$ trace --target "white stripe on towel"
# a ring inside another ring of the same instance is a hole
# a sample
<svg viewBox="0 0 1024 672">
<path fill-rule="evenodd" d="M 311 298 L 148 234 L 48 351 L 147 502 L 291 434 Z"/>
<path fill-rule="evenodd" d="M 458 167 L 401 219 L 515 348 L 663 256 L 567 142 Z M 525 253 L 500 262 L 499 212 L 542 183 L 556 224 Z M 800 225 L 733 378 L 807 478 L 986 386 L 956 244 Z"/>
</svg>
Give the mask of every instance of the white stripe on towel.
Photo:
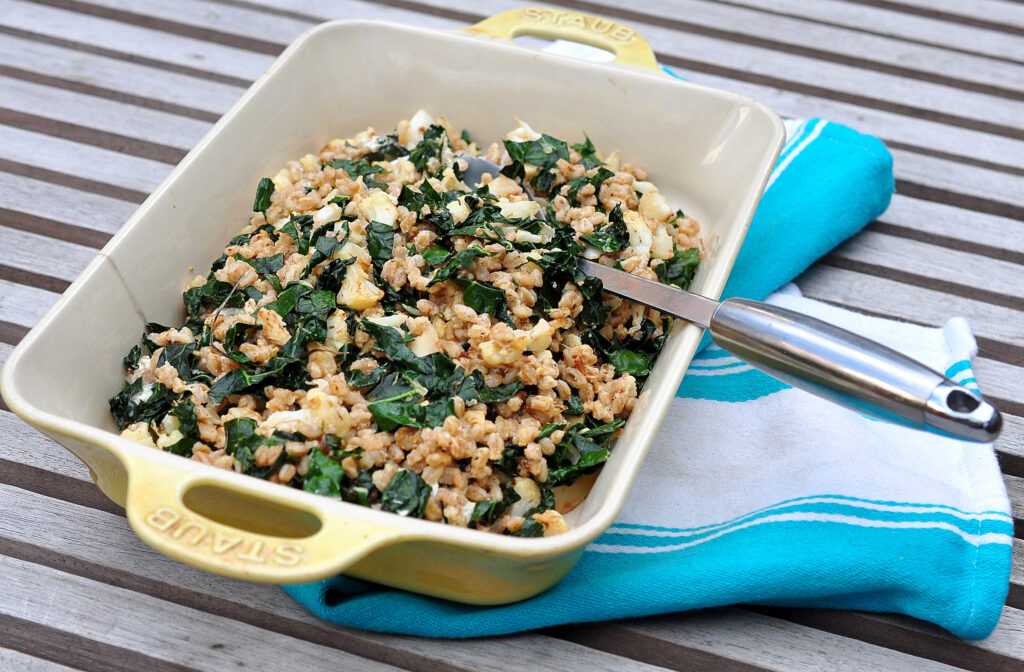
<svg viewBox="0 0 1024 672">
<path fill-rule="evenodd" d="M 933 529 L 951 532 L 959 536 L 968 543 L 975 546 L 990 544 L 1012 544 L 1012 537 L 1006 534 L 996 533 L 987 533 L 979 535 L 967 533 L 952 524 L 939 522 L 881 521 L 836 514 L 804 513 L 790 513 L 774 515 L 756 519 L 712 534 L 698 540 L 665 546 L 649 547 L 594 543 L 585 549 L 594 552 L 640 554 L 672 552 L 698 545 L 722 536 L 748 528 L 768 523 L 789 522 L 818 522 L 844 524 L 870 528 L 903 529 Z"/>
</svg>

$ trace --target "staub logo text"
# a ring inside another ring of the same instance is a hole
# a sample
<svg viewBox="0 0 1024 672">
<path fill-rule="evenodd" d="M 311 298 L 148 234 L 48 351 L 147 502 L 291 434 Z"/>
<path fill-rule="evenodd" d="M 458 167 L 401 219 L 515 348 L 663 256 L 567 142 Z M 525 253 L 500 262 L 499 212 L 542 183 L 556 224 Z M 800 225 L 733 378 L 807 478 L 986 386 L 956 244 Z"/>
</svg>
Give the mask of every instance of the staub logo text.
<svg viewBox="0 0 1024 672">
<path fill-rule="evenodd" d="M 144 518 L 144 523 L 183 545 L 205 550 L 217 556 L 232 556 L 243 562 L 258 564 L 274 564 L 284 566 L 295 566 L 301 561 L 304 551 L 300 545 L 292 543 L 284 543 L 272 545 L 211 529 L 207 524 L 191 518 L 169 507 L 161 507 L 154 510 Z"/>
<path fill-rule="evenodd" d="M 620 42 L 628 42 L 636 36 L 636 32 L 625 26 L 606 19 L 571 12 L 550 10 L 542 8 L 526 8 L 522 16 L 525 20 L 537 23 L 548 23 L 555 26 L 576 28 L 606 35 L 613 40 Z"/>
</svg>

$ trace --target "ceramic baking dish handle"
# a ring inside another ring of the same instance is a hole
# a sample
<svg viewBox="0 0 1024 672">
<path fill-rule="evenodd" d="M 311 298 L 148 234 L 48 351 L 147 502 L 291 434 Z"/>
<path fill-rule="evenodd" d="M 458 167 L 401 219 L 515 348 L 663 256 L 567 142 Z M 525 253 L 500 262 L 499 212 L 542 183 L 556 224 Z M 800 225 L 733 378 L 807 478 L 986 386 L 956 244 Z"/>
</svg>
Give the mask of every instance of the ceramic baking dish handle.
<svg viewBox="0 0 1024 672">
<path fill-rule="evenodd" d="M 215 573 L 245 580 L 283 584 L 315 581 L 336 575 L 374 550 L 409 536 L 408 532 L 342 516 L 335 512 L 320 514 L 315 509 L 301 510 L 294 504 L 262 493 L 259 497 L 246 494 L 245 489 L 227 481 L 169 465 L 165 462 L 125 455 L 128 472 L 128 488 L 125 506 L 129 522 L 142 539 L 161 552 L 193 566 Z M 253 521 L 258 521 L 261 531 L 252 531 Z"/>
<path fill-rule="evenodd" d="M 635 66 L 660 70 L 655 56 L 649 44 L 633 29 L 605 18 L 574 12 L 535 7 L 528 7 L 503 12 L 465 29 L 469 32 L 478 33 L 501 39 L 511 40 L 519 35 L 532 35 L 552 39 L 561 39 L 585 44 L 614 53 L 617 61 Z"/>
</svg>

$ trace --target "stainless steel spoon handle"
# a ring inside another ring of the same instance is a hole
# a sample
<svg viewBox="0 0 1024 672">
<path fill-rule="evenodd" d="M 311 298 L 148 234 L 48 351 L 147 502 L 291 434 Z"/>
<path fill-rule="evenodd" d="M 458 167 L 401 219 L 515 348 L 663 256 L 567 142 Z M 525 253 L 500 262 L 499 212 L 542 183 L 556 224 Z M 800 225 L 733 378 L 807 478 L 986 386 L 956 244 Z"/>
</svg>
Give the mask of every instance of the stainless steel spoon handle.
<svg viewBox="0 0 1024 672">
<path fill-rule="evenodd" d="M 1002 423 L 999 411 L 975 392 L 950 380 L 941 374 L 885 346 L 812 317 L 772 305 L 741 299 L 727 299 L 716 308 L 710 321 L 710 333 L 715 343 L 744 361 L 776 378 L 864 414 L 892 422 L 965 440 L 991 442 L 998 436 Z"/>
</svg>

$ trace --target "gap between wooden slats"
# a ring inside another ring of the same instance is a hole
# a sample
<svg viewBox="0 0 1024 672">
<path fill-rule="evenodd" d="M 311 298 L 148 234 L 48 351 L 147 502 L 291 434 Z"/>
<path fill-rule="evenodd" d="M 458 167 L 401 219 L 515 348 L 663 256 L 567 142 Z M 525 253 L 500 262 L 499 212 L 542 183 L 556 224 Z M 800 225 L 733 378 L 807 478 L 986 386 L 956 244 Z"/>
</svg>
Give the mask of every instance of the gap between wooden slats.
<svg viewBox="0 0 1024 672">
<path fill-rule="evenodd" d="M 222 79 L 226 76 L 240 82 L 249 82 L 259 76 L 273 61 L 272 56 L 234 47 L 230 47 L 196 39 L 94 17 L 84 14 L 25 2 L 21 0 L 1 0 L 0 5 L 0 24 L 12 29 L 82 44 L 105 53 L 123 54 L 130 57 L 141 57 L 153 62 L 164 62 L 184 68 L 191 72 L 202 72 Z"/>
<path fill-rule="evenodd" d="M 912 179 L 921 181 L 921 189 L 944 192 L 951 190 L 963 190 L 963 185 L 967 184 L 969 193 L 967 196 L 984 205 L 989 204 L 989 209 L 1002 210 L 1009 214 L 1018 215 L 1024 211 L 1019 205 L 1001 203 L 1000 199 L 1021 190 L 1021 178 L 975 167 L 962 165 L 959 161 L 948 161 L 902 150 L 897 150 L 898 157 L 897 170 L 902 182 L 906 183 L 908 175 Z M 1024 156 L 1024 150 L 1014 152 L 1002 152 L 1001 157 Z M 131 150 L 137 152 L 160 152 L 162 148 L 156 147 L 150 150 L 140 149 Z M 954 174 L 954 179 L 943 178 L 936 180 L 935 175 L 941 175 Z M 175 159 L 181 156 L 176 154 L 169 158 Z M 108 144 L 117 140 L 103 140 Z M 1018 143 L 1023 149 L 1024 143 Z"/>
<path fill-rule="evenodd" d="M 134 672 L 142 669 L 152 672 L 193 672 L 197 668 L 148 656 L 131 649 L 99 641 L 15 616 L 0 611 L 0 645 L 45 657 L 49 661 L 58 661 L 71 665 L 80 670 L 100 672 Z M 0 557 L 0 566 L 6 564 L 4 558 Z"/>
<path fill-rule="evenodd" d="M 627 23 L 651 24 L 689 34 L 696 33 L 788 54 L 811 57 L 819 60 L 976 91 L 984 92 L 1016 100 L 1024 99 L 1024 69 L 1019 64 L 951 50 L 938 46 L 925 46 L 890 37 L 879 36 L 739 7 L 693 0 L 663 0 L 655 5 L 627 8 L 602 0 L 591 2 L 576 0 L 556 0 L 555 4 L 568 9 L 615 17 Z M 948 32 L 956 32 L 956 26 L 951 26 Z"/>
<path fill-rule="evenodd" d="M 688 55 L 683 60 L 706 58 L 709 53 L 716 54 L 714 68 L 731 62 L 742 71 L 757 72 L 766 59 L 773 62 L 774 71 L 759 73 L 767 76 L 783 70 L 794 78 L 793 83 L 804 81 L 849 82 L 850 88 L 874 92 L 892 101 L 901 101 L 906 105 L 923 105 L 922 114 L 938 110 L 957 116 L 973 117 L 981 123 L 1000 127 L 1004 133 L 1015 126 L 1014 106 L 1019 105 L 1024 112 L 1024 103 L 1015 103 L 1002 99 L 1002 104 L 995 103 L 991 96 L 963 91 L 953 96 L 948 87 L 917 81 L 909 87 L 907 78 L 875 73 L 867 73 L 859 69 L 755 48 L 747 50 L 736 44 L 689 34 L 686 40 L 677 40 L 678 33 L 647 24 L 643 31 L 658 48 L 659 39 L 664 39 L 667 45 L 680 46 Z M 15 27 L 52 34 L 56 25 L 62 30 L 62 35 L 78 36 L 87 43 L 96 39 L 87 31 L 108 30 L 117 38 L 129 35 L 131 29 L 142 32 L 145 38 L 155 38 L 149 30 L 125 25 L 110 26 L 111 21 L 44 7 L 34 9 L 30 18 L 20 17 Z M 204 43 L 213 52 L 203 57 L 235 76 L 253 78 L 266 67 L 265 62 L 255 68 L 241 65 L 243 58 L 233 51 L 226 53 L 219 51 L 232 48 Z M 188 39 L 164 33 L 164 42 Z M 154 49 L 148 45 L 140 47 L 143 51 Z M 188 42 L 183 47 L 199 47 Z M 907 95 L 910 88 L 915 89 L 912 96 Z"/>
<path fill-rule="evenodd" d="M 25 78 L 25 73 L 40 79 L 43 84 L 77 90 L 83 86 L 87 88 L 82 92 L 118 99 L 128 98 L 128 102 L 144 102 L 183 111 L 193 117 L 214 121 L 238 99 L 245 90 L 245 86 L 227 85 L 149 65 L 143 65 L 108 56 L 98 55 L 31 39 L 6 35 L 0 41 L 0 61 L 7 70 L 3 74 Z"/>
<path fill-rule="evenodd" d="M 0 523 L 0 553 L 39 567 L 33 571 L 49 574 L 48 568 L 61 570 L 81 580 L 117 586 L 134 592 L 132 599 L 141 604 L 144 616 L 152 609 L 165 610 L 157 600 L 187 608 L 190 613 L 217 620 L 216 636 L 221 639 L 239 629 L 254 626 L 274 637 L 285 636 L 302 640 L 300 647 L 325 647 L 416 670 L 507 670 L 511 660 L 524 669 L 550 670 L 577 669 L 647 671 L 648 665 L 573 644 L 565 644 L 543 635 L 528 633 L 487 640 L 466 640 L 453 644 L 437 640 L 373 633 L 338 627 L 321 621 L 300 607 L 275 586 L 238 581 L 202 572 L 155 552 L 138 539 L 122 517 L 82 507 L 7 486 L 0 486 L 0 501 L 19 500 L 25 515 L 16 525 Z M 105 591 L 110 589 L 101 585 L 95 589 Z"/>
<path fill-rule="evenodd" d="M 1024 150 L 1013 150 L 1016 145 L 1024 147 L 1024 143 L 965 129 L 960 129 L 922 120 L 914 119 L 853 106 L 857 126 L 885 137 L 897 138 L 906 143 L 922 145 L 921 140 L 915 140 L 914 135 L 918 128 L 927 129 L 925 144 L 935 144 L 966 155 L 990 156 L 994 160 L 1013 161 L 1015 157 L 1024 157 Z M 183 96 L 195 98 L 200 89 L 208 84 L 201 81 L 193 81 L 181 91 L 176 83 L 183 77 L 174 73 L 165 74 L 174 81 L 155 87 L 151 82 L 165 73 L 147 72 L 145 76 L 125 77 L 119 72 L 112 72 L 106 58 L 77 53 L 72 60 L 89 59 L 99 60 L 89 68 L 91 77 L 101 77 L 108 86 L 121 86 L 133 90 L 137 86 L 156 88 L 151 94 L 164 96 L 173 91 L 172 100 L 180 100 Z M 31 68 L 41 61 L 46 64 L 45 73 L 66 70 L 72 55 L 63 58 L 54 53 L 61 48 L 12 38 L 10 53 L 4 53 L 0 44 L 0 57 L 12 59 L 20 67 Z M 806 114 L 808 110 L 831 106 L 852 107 L 846 104 L 820 99 L 803 100 L 806 96 L 781 91 L 777 93 L 775 87 L 768 87 L 766 92 L 747 92 L 768 102 L 785 114 L 795 115 Z M 898 124 L 901 120 L 908 127 L 888 130 L 874 126 L 868 118 L 872 116 L 893 117 Z M 770 100 L 772 94 L 795 96 L 800 99 L 789 112 L 776 101 Z M 844 120 L 843 114 L 826 110 L 816 113 L 840 121 Z M 262 24 L 279 17 L 256 13 L 263 19 Z M 967 136 L 963 142 L 944 136 L 950 134 Z M 745 85 L 741 81 L 721 84 L 727 88 Z M 200 99 L 191 101 L 196 104 L 203 104 L 210 98 L 203 93 Z M 124 69 L 145 69 L 127 63 Z M 388 18 L 403 19 L 407 17 L 388 14 Z M 1007 146 L 985 148 L 993 143 Z M 66 76 L 73 76 L 76 72 L 67 72 Z M 348 15 L 340 12 L 334 16 Z M 332 16 L 325 12 L 324 18 Z M 270 7 L 260 11 L 271 11 Z M 226 109 L 226 104 L 218 109 Z"/>
<path fill-rule="evenodd" d="M 918 241 L 865 230 L 830 253 L 839 257 L 897 269 L 924 277 L 931 277 L 994 294 L 1001 294 L 1011 298 L 1005 305 L 1012 305 L 1020 300 L 1019 291 L 1024 285 L 1024 265 L 1000 260 Z M 1024 302 L 1020 303 L 1016 309 L 1024 309 Z"/>
<path fill-rule="evenodd" d="M 5 76 L 0 73 L 0 89 L 4 90 L 5 95 L 0 105 L 10 111 L 84 128 L 93 129 L 179 150 L 179 155 L 172 163 L 176 163 L 211 129 L 211 123 L 90 95 L 65 90 Z M 0 116 L 0 123 L 7 123 Z"/>
<path fill-rule="evenodd" d="M 941 20 L 843 0 L 818 0 L 811 2 L 799 0 L 712 0 L 719 3 L 746 7 L 788 17 L 812 20 L 819 23 L 886 37 L 895 37 L 902 40 L 1020 63 L 1024 63 L 1024 42 L 1003 32 L 966 25 L 958 21 L 952 23 Z"/>
<path fill-rule="evenodd" d="M 138 208 L 139 202 L 111 197 L 91 191 L 70 187 L 0 170 L 0 191 L 3 195 L 0 206 L 11 213 L 4 221 L 4 225 L 26 228 L 13 222 L 21 214 L 59 224 L 84 228 L 111 237 Z"/>
<path fill-rule="evenodd" d="M 1024 330 L 1020 327 L 1024 316 L 1020 311 L 982 302 L 950 296 L 946 293 L 910 285 L 869 274 L 817 264 L 794 281 L 808 296 L 870 314 L 885 316 L 922 324 L 940 324 L 954 314 L 968 318 L 976 335 L 1018 347 L 1024 347 Z"/>
<path fill-rule="evenodd" d="M 150 582 L 134 586 L 127 578 L 115 578 L 119 583 L 153 595 L 206 610 L 217 607 L 221 598 L 244 603 L 262 611 L 272 611 L 291 618 L 311 619 L 274 590 L 271 594 L 269 587 L 237 582 L 199 572 L 162 556 L 144 546 L 130 531 L 121 517 L 53 500 L 47 496 L 0 486 L 0 502 L 8 496 L 17 498 L 31 525 L 15 523 L 13 539 L 9 530 L 0 535 L 9 539 L 7 553 L 44 563 L 57 564 L 74 573 L 93 579 L 99 565 L 176 586 L 187 586 L 189 592 L 213 593 L 214 599 L 198 603 L 196 595 L 182 595 L 183 588 L 164 595 L 166 588 L 155 589 Z M 885 653 L 874 646 L 827 637 L 803 627 L 794 627 L 776 619 L 754 618 L 752 624 L 748 619 L 740 630 L 751 629 L 754 636 L 775 637 L 780 649 L 791 650 L 788 661 L 799 661 L 803 651 L 842 649 L 856 660 L 866 663 Z M 616 634 L 615 623 L 578 629 L 585 632 L 594 628 L 610 636 L 581 641 L 581 634 L 556 630 L 553 634 L 614 653 L 631 651 Z M 743 639 L 733 631 L 718 635 L 726 642 L 713 643 L 710 648 L 726 657 L 747 660 L 776 669 L 786 669 L 786 656 L 773 662 L 751 659 L 751 653 L 742 651 Z M 700 651 L 710 647 L 703 632 L 687 631 L 688 616 L 679 616 L 677 632 L 685 633 L 679 642 Z M 62 467 L 66 463 L 81 472 L 85 471 L 68 455 L 58 461 Z M 237 612 L 230 604 L 221 606 L 231 616 Z M 736 618 L 750 619 L 738 610 L 730 610 Z M 733 645 L 722 650 L 721 645 L 735 637 Z M 664 664 L 663 660 L 644 659 L 647 663 Z M 1012 611 L 1008 617 L 1011 627 L 1016 616 Z M 643 624 L 647 621 L 633 621 L 627 624 Z M 61 450 L 54 445 L 48 452 Z M 692 615 L 699 620 L 707 615 Z M 68 555 L 79 560 L 69 562 Z M 0 520 L 0 530 L 6 525 Z"/>
<path fill-rule="evenodd" d="M 863 133 L 872 134 L 886 141 L 902 143 L 904 147 L 910 145 L 924 152 L 939 147 L 967 160 L 979 159 L 1017 169 L 1024 167 L 1024 156 L 1018 151 L 1024 144 L 1021 140 L 914 115 L 902 110 L 886 110 L 846 101 L 830 99 L 819 95 L 741 79 L 711 72 L 679 72 L 695 82 L 747 95 L 764 102 L 784 117 L 801 118 L 811 117 L 824 118 L 847 125 Z"/>
<path fill-rule="evenodd" d="M 147 194 L 153 191 L 167 176 L 174 167 L 170 164 L 137 157 L 43 134 L 0 125 L 0 159 L 60 174 L 68 173 L 70 161 L 78 167 L 75 176 L 88 180 Z"/>
<path fill-rule="evenodd" d="M 1000 156 L 1002 156 L 1006 157 L 1007 156 L 1024 156 L 1024 153 L 1020 152 L 1016 152 L 1018 153 L 1005 153 Z M 923 171 L 927 174 L 928 174 L 928 171 Z"/>
<path fill-rule="evenodd" d="M 893 75 L 786 53 L 693 33 L 684 33 L 640 20 L 626 21 L 647 39 L 665 64 L 692 68 L 708 72 L 728 72 L 738 79 L 748 81 L 768 80 L 780 88 L 818 92 L 826 97 L 851 97 L 871 106 L 883 109 L 894 107 L 914 108 L 922 117 L 938 113 L 951 120 L 960 119 L 1013 137 L 1024 138 L 1024 130 L 1019 127 L 1020 115 L 1015 110 L 1024 110 L 1024 103 L 924 81 L 908 76 Z M 486 0 L 473 6 L 483 16 L 516 6 L 509 0 Z M 444 6 L 442 0 L 428 0 L 436 10 Z M 574 3 L 574 6 L 588 7 L 590 3 Z"/>
<path fill-rule="evenodd" d="M 901 231 L 904 236 L 921 236 L 924 241 L 936 240 L 935 244 L 970 251 L 979 250 L 977 254 L 1008 260 L 1019 264 L 1024 262 L 1024 237 L 1021 233 L 1021 222 L 1005 217 L 995 216 L 956 206 L 910 197 L 898 193 L 893 195 L 889 208 L 878 218 L 878 223 Z"/>
<path fill-rule="evenodd" d="M 900 669 L 918 672 L 947 671 L 963 669 L 893 651 L 873 644 L 836 635 L 781 619 L 736 608 L 719 608 L 688 614 L 657 616 L 621 622 L 562 627 L 549 631 L 572 640 L 606 650 L 639 650 L 648 662 L 661 664 L 662 649 L 667 645 L 696 641 L 703 652 L 728 653 L 746 662 L 752 662 L 782 672 L 836 669 L 837 663 L 843 669 L 880 672 Z M 694 661 L 699 670 L 702 661 Z"/>
<path fill-rule="evenodd" d="M 751 607 L 756 612 L 832 633 L 888 647 L 907 654 L 980 672 L 1019 672 L 1024 653 L 1019 633 L 1024 626 L 1024 618 L 1019 610 L 1004 607 L 998 626 L 989 638 L 969 643 L 970 647 L 938 627 L 926 622 L 908 619 L 896 615 L 809 609 L 783 609 L 768 607 Z"/>
<path fill-rule="evenodd" d="M 1013 193 L 1013 188 L 1006 190 L 997 184 L 993 187 L 994 196 L 997 198 L 1002 195 Z M 999 157 L 1014 157 L 1019 156 L 1024 157 L 1024 152 L 1020 151 L 1015 152 L 1011 151 L 999 152 Z M 930 175 L 937 174 L 932 170 L 932 166 L 926 165 L 917 172 L 923 175 Z M 986 175 L 981 175 L 978 179 L 973 180 L 975 183 L 988 184 L 990 180 L 988 180 Z M 976 140 L 973 144 L 975 149 L 978 145 Z M 1019 144 L 1024 148 L 1024 142 Z M 1001 148 L 1007 150 L 1012 148 Z M 992 196 L 991 193 L 985 196 Z"/>
<path fill-rule="evenodd" d="M 86 640 L 118 649 L 111 653 L 110 665 L 118 665 L 117 657 L 133 651 L 138 660 L 132 662 L 133 669 L 176 669 L 156 661 L 178 663 L 178 669 L 218 672 L 227 668 L 242 667 L 261 668 L 267 661 L 286 656 L 293 669 L 312 670 L 327 667 L 369 671 L 398 669 L 392 666 L 305 641 L 160 600 L 125 589 L 108 585 L 9 557 L 0 557 L 6 586 L 0 597 L 0 609 L 5 614 Z"/>
<path fill-rule="evenodd" d="M 9 649 L 0 649 L 0 669 L 15 671 L 19 670 L 25 672 L 76 672 L 72 668 L 37 657 Z"/>
<path fill-rule="evenodd" d="M 1001 30 L 1013 34 L 1024 35 L 1024 10 L 1014 4 L 997 0 L 973 0 L 969 4 L 958 0 L 859 0 L 867 4 L 875 4 L 904 12 L 915 11 L 925 16 L 937 16 L 952 22 L 962 22 L 971 25 L 983 25 L 994 30 Z"/>
<path fill-rule="evenodd" d="M 704 29 L 739 42 L 772 36 L 765 44 L 782 50 L 855 64 L 887 72 L 909 73 L 917 77 L 933 76 L 943 81 L 957 80 L 955 84 L 969 89 L 986 85 L 1011 98 L 1024 98 L 1024 67 L 998 60 L 955 52 L 936 46 L 923 46 L 899 40 L 746 9 L 690 0 L 659 2 L 657 15 L 626 11 L 627 18 L 638 17 L 685 32 Z M 66 0 L 46 0 L 47 4 L 146 25 L 145 20 L 161 21 L 170 26 L 163 29 L 185 34 L 197 28 L 205 30 L 215 25 L 219 32 L 214 41 L 223 34 L 226 45 L 235 39 L 255 37 L 274 44 L 281 44 L 308 27 L 310 23 L 275 17 L 280 26 L 258 19 L 255 12 L 233 7 L 224 7 L 214 13 L 209 3 L 190 0 L 173 3 L 148 3 L 143 10 L 127 0 L 94 0 L 88 4 Z M 579 4 L 581 9 L 607 15 L 621 12 L 620 6 L 600 3 L 557 2 L 567 8 Z M 685 17 L 685 21 L 675 21 L 674 17 Z"/>
</svg>

